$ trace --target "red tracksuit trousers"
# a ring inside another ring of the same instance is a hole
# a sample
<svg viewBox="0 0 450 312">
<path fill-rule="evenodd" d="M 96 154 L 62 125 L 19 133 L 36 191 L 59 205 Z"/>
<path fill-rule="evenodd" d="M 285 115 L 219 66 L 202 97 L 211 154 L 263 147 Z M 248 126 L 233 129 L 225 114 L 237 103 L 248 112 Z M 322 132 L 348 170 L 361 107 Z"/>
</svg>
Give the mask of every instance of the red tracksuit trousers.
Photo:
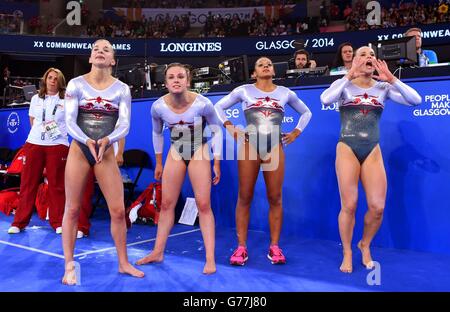
<svg viewBox="0 0 450 312">
<path fill-rule="evenodd" d="M 34 208 L 38 187 L 42 180 L 42 174 L 45 167 L 46 169 L 48 182 L 49 202 L 49 217 L 50 225 L 55 229 L 61 226 L 64 212 L 65 200 L 64 175 L 65 166 L 69 149 L 66 145 L 44 146 L 27 143 L 24 145 L 25 159 L 21 175 L 20 194 L 20 201 L 12 225 L 23 229 L 29 224 Z"/>
<path fill-rule="evenodd" d="M 23 229 L 29 224 L 34 208 L 38 187 L 42 180 L 42 174 L 45 167 L 48 181 L 49 215 L 50 226 L 54 229 L 61 226 L 64 213 L 65 201 L 64 175 L 66 162 L 69 149 L 66 145 L 44 146 L 26 143 L 24 147 L 26 158 L 21 175 L 20 196 L 19 204 L 12 225 Z M 89 218 L 92 212 L 92 198 L 94 191 L 94 173 L 92 169 L 89 174 L 85 190 L 83 196 L 82 204 L 79 217 L 78 230 L 82 231 L 85 235 L 89 235 L 90 225 Z"/>
</svg>

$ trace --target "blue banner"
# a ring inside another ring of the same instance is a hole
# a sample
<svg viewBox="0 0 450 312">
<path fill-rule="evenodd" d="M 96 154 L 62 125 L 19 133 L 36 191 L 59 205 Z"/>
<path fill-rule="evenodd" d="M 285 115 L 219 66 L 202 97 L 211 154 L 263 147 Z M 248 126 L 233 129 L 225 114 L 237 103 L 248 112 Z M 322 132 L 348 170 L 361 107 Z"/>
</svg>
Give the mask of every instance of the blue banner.
<svg viewBox="0 0 450 312">
<path fill-rule="evenodd" d="M 4 42 L 0 48 L 0 52 L 13 52 L 22 53 L 68 55 L 88 55 L 91 53 L 92 45 L 98 38 L 54 37 L 32 36 L 14 35 L 0 35 L 0 42 Z M 117 39 L 109 39 L 114 46 L 117 56 L 145 56 L 146 48 L 146 41 L 143 39 Z"/>
<path fill-rule="evenodd" d="M 394 28 L 349 32 L 321 33 L 309 35 L 266 37 L 224 38 L 188 39 L 179 40 L 175 39 L 153 40 L 149 41 L 149 54 L 153 56 L 219 56 L 250 55 L 280 55 L 291 54 L 301 46 L 303 46 L 309 51 L 314 53 L 321 52 L 336 52 L 339 45 L 345 42 L 351 42 L 357 47 L 373 42 L 398 38 L 403 36 L 408 27 Z M 427 25 L 422 27 L 423 33 L 423 45 L 450 45 L 450 28 L 448 22 L 443 24 Z"/>
<path fill-rule="evenodd" d="M 110 38 L 119 56 L 141 56 L 164 57 L 219 56 L 254 55 L 284 55 L 292 53 L 302 45 L 311 53 L 330 52 L 336 52 L 340 44 L 348 41 L 357 47 L 373 42 L 398 38 L 403 36 L 408 27 L 349 32 L 322 33 L 307 35 L 264 37 L 218 38 L 186 39 L 124 39 Z M 97 38 L 72 38 L 4 35 L 0 37 L 1 42 L 8 43 L 0 45 L 0 52 L 40 53 L 45 54 L 86 55 L 90 53 L 91 45 Z M 442 45 L 450 45 L 450 23 L 445 23 L 421 26 L 423 33 L 423 46 Z"/>
</svg>

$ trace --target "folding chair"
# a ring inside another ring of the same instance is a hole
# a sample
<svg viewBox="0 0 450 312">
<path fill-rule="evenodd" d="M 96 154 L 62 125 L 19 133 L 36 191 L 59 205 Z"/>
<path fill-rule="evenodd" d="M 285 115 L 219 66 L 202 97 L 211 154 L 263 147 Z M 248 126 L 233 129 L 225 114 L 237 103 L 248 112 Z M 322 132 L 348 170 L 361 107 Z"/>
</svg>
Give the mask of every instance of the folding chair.
<svg viewBox="0 0 450 312">
<path fill-rule="evenodd" d="M 125 206 L 127 207 L 133 200 L 133 196 L 138 182 L 144 168 L 148 168 L 151 169 L 152 167 L 148 153 L 142 150 L 138 149 L 132 149 L 130 150 L 126 150 L 123 155 L 124 162 L 122 168 L 126 169 L 133 168 L 138 168 L 138 171 L 134 179 L 130 181 L 123 181 L 124 186 L 124 190 L 127 192 L 127 196 L 125 198 Z"/>
<path fill-rule="evenodd" d="M 0 147 L 0 163 L 2 167 L 0 171 L 1 176 L 0 187 L 1 189 L 13 187 L 20 187 L 20 174 L 10 174 L 6 172 L 6 165 L 9 167 L 16 154 L 21 148 L 14 150 L 4 147 Z"/>
</svg>

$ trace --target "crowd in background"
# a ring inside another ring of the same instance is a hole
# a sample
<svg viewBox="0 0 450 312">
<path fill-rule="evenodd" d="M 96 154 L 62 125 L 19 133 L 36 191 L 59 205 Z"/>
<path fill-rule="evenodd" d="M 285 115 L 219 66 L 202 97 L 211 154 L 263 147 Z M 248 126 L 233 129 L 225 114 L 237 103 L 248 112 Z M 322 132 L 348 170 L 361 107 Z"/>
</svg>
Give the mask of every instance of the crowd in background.
<svg viewBox="0 0 450 312">
<path fill-rule="evenodd" d="M 116 37 L 139 38 L 182 38 L 190 28 L 190 21 L 188 16 L 185 15 L 180 17 L 176 16 L 172 19 L 168 16 L 160 19 L 145 18 L 140 21 L 126 21 L 113 23 L 109 20 L 105 19 L 101 19 L 96 23 L 91 23 L 87 26 L 86 35 L 90 37 Z"/>
<path fill-rule="evenodd" d="M 369 26 L 367 22 L 367 11 L 362 1 L 357 1 L 353 8 L 347 1 L 334 1 L 327 7 L 324 1 L 320 8 L 320 16 L 297 19 L 292 19 L 284 17 L 275 18 L 267 17 L 255 10 L 250 18 L 244 19 L 235 14 L 231 17 L 222 17 L 218 15 L 209 14 L 201 31 L 196 33 L 196 36 L 205 37 L 256 36 L 271 36 L 288 35 L 326 31 L 326 27 L 330 25 L 330 21 L 341 21 L 345 26 L 341 30 L 364 30 L 368 29 L 407 26 L 422 24 L 432 24 L 450 21 L 450 15 L 448 11 L 448 1 L 442 1 L 427 5 L 414 2 L 403 3 L 399 5 L 394 2 L 390 7 L 382 7 L 381 16 L 381 25 Z M 162 38 L 169 37 L 184 37 L 192 28 L 189 15 L 154 20 L 144 19 L 134 22 L 133 27 L 128 23 L 117 23 L 101 20 L 96 24 L 89 26 L 88 36 L 100 36 L 105 33 L 102 28 L 108 27 L 117 30 L 115 35 L 113 31 L 111 36 L 132 37 Z M 251 0 L 240 2 L 239 6 L 252 5 L 259 6 L 268 2 L 266 1 Z M 234 0 L 219 1 L 223 7 L 232 7 L 236 5 Z M 278 1 L 288 4 L 293 1 Z M 268 1 L 273 3 L 277 1 Z"/>
<path fill-rule="evenodd" d="M 382 7 L 381 12 L 381 25 L 368 25 L 366 18 L 367 15 L 365 7 L 360 0 L 356 4 L 354 9 L 348 7 L 344 10 L 343 14 L 346 24 L 346 30 L 364 30 L 378 28 L 384 28 L 410 26 L 420 24 L 431 24 L 449 22 L 450 20 L 450 15 L 448 11 L 449 5 L 449 1 L 443 1 L 430 5 L 419 4 L 415 2 L 409 2 L 398 5 L 394 2 L 390 8 Z"/>
<path fill-rule="evenodd" d="M 112 20 L 106 16 L 88 24 L 83 30 L 82 35 L 90 37 L 160 38 L 205 37 L 256 36 L 270 36 L 289 35 L 325 31 L 330 24 L 336 21 L 343 26 L 339 29 L 350 31 L 394 27 L 450 22 L 449 7 L 450 0 L 430 1 L 426 4 L 415 1 L 405 1 L 391 2 L 390 6 L 382 7 L 380 25 L 368 25 L 367 20 L 368 12 L 363 1 L 359 0 L 352 5 L 350 1 L 332 1 L 328 6 L 324 0 L 320 6 L 320 15 L 316 17 L 308 17 L 297 19 L 288 16 L 272 17 L 267 17 L 255 10 L 250 18 L 242 18 L 236 14 L 230 17 L 224 17 L 210 13 L 207 17 L 203 27 L 192 26 L 190 14 L 160 17 L 155 19 L 142 17 L 141 19 L 130 21 L 125 18 L 121 20 Z M 166 0 L 150 1 L 131 0 L 131 1 L 117 1 L 118 6 L 133 8 L 137 7 L 146 8 L 178 8 L 223 7 L 275 5 L 291 4 L 296 1 L 280 0 L 271 1 L 265 0 L 220 0 L 216 1 L 206 0 L 182 0 L 170 1 Z M 26 21 L 26 33 L 35 34 L 51 34 L 57 21 L 50 17 L 43 21 L 41 17 L 37 16 Z M 23 16 L 0 13 L 0 34 L 11 34 L 18 33 Z M 83 5 L 83 16 L 89 14 L 89 9 Z"/>
</svg>

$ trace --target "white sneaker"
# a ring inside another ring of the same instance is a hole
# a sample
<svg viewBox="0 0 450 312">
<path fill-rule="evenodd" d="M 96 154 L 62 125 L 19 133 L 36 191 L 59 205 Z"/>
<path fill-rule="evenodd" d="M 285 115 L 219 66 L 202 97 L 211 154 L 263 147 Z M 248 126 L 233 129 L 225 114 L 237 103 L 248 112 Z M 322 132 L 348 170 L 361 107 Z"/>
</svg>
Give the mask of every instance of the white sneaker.
<svg viewBox="0 0 450 312">
<path fill-rule="evenodd" d="M 77 233 L 77 239 L 80 239 L 84 237 L 84 233 L 82 231 L 78 230 Z"/>
<path fill-rule="evenodd" d="M 20 228 L 19 228 L 15 226 L 11 226 L 8 230 L 8 234 L 15 234 L 20 233 Z"/>
<path fill-rule="evenodd" d="M 58 234 L 62 234 L 62 227 L 57 227 L 55 231 L 57 235 Z"/>
<path fill-rule="evenodd" d="M 131 223 L 133 223 L 137 220 L 138 216 L 138 212 L 142 205 L 140 202 L 139 204 L 132 208 L 129 213 L 129 218 Z"/>
</svg>

